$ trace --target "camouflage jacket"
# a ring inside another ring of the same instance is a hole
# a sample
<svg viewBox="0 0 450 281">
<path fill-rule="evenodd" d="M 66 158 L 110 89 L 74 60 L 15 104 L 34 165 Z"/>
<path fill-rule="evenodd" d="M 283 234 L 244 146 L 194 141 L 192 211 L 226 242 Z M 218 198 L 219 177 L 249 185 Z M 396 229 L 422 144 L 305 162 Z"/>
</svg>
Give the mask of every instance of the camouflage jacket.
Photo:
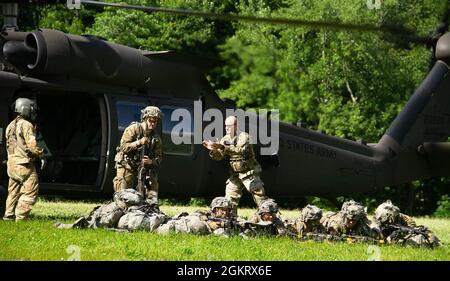
<svg viewBox="0 0 450 281">
<path fill-rule="evenodd" d="M 403 226 L 414 227 L 416 226 L 414 219 L 404 214 L 400 213 L 398 220 L 398 223 Z"/>
<path fill-rule="evenodd" d="M 226 135 L 220 140 L 220 144 L 224 145 L 225 148 L 210 152 L 210 156 L 215 160 L 221 160 L 226 158 L 230 161 L 230 165 L 232 172 L 243 173 L 248 172 L 254 170 L 260 171 L 261 169 L 259 164 L 256 160 L 252 145 L 250 143 L 250 135 L 245 132 L 241 132 L 236 136 L 232 138 L 230 135 Z"/>
<path fill-rule="evenodd" d="M 384 237 L 387 243 L 391 244 L 395 244 L 417 246 L 435 247 L 440 246 L 440 241 L 427 227 L 423 226 L 403 226 L 399 224 L 394 225 L 385 225 L 381 226 L 381 230 Z"/>
<path fill-rule="evenodd" d="M 297 236 L 297 233 L 293 226 L 293 223 L 287 220 L 283 220 L 280 216 L 276 216 L 273 221 L 268 223 L 261 220 L 260 216 L 258 214 L 254 214 L 248 222 L 246 226 L 252 228 L 252 224 L 258 225 L 260 226 L 253 227 L 253 230 L 258 231 L 262 231 L 263 234 L 280 235 L 284 235 Z M 267 227 L 260 227 L 265 226 Z"/>
<path fill-rule="evenodd" d="M 307 233 L 325 233 L 325 230 L 322 224 L 318 223 L 318 224 L 313 226 L 307 223 L 300 219 L 297 219 L 293 225 L 294 228 L 299 237 L 301 237 L 305 235 Z"/>
<path fill-rule="evenodd" d="M 350 229 L 345 226 L 344 220 L 344 216 L 341 211 L 337 212 L 329 212 L 324 214 L 320 221 L 325 230 L 328 234 L 337 235 L 351 235 L 366 236 L 377 239 L 381 236 L 379 232 L 376 228 L 370 228 L 370 221 L 366 218 L 361 219 L 363 220 L 358 221 L 354 227 Z"/>
<path fill-rule="evenodd" d="M 26 120 L 19 116 L 14 119 L 6 128 L 6 142 L 8 157 L 8 162 L 16 164 L 25 164 L 33 162 L 37 158 L 42 156 L 44 152 L 42 148 L 38 144 L 36 140 L 36 132 L 35 128 L 32 123 Z"/>
<path fill-rule="evenodd" d="M 116 164 L 127 168 L 132 170 L 136 170 L 138 166 L 141 159 L 140 150 L 142 147 L 139 142 L 140 139 L 144 137 L 144 129 L 142 123 L 132 122 L 125 130 L 122 136 L 119 147 L 117 149 L 117 153 L 115 158 Z M 149 137 L 150 139 L 150 144 L 145 145 L 145 155 L 149 157 L 153 162 L 152 167 L 158 167 L 162 160 L 162 141 L 158 134 L 154 131 L 152 131 Z"/>
</svg>

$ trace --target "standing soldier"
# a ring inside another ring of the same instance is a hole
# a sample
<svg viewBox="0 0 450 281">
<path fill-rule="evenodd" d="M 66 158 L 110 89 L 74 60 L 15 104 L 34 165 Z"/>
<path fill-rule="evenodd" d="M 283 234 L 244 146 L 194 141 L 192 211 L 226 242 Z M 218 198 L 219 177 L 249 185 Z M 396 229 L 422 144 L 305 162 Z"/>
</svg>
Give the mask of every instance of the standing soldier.
<svg viewBox="0 0 450 281">
<path fill-rule="evenodd" d="M 254 200 L 258 207 L 268 198 L 265 194 L 264 185 L 260 178 L 261 168 L 255 157 L 253 149 L 250 143 L 250 137 L 248 133 L 244 132 L 237 133 L 237 119 L 234 115 L 225 119 L 226 134 L 219 142 L 207 141 L 203 141 L 203 146 L 210 151 L 210 156 L 215 160 L 221 160 L 225 158 L 229 159 L 231 168 L 230 171 L 230 176 L 226 183 L 226 196 L 232 203 L 232 215 L 237 217 L 237 209 L 242 193 L 242 189 L 247 189 L 252 195 Z"/>
<path fill-rule="evenodd" d="M 27 219 L 31 210 L 37 199 L 39 188 L 38 177 L 34 163 L 35 160 L 43 156 L 43 150 L 36 141 L 36 129 L 32 122 L 35 122 L 37 113 L 37 106 L 35 101 L 25 98 L 18 98 L 15 103 L 15 111 L 19 115 L 7 126 L 6 133 L 6 141 L 8 158 L 7 165 L 7 170 L 9 178 L 8 191 L 4 220 L 22 220 Z"/>
<path fill-rule="evenodd" d="M 129 188 L 136 188 L 138 183 L 145 185 L 145 196 L 149 202 L 157 202 L 159 186 L 156 168 L 160 165 L 162 158 L 162 141 L 156 131 L 157 125 L 162 116 L 160 109 L 154 106 L 148 106 L 141 111 L 141 123 L 133 122 L 126 128 L 123 134 L 115 157 L 117 173 L 113 181 L 114 188 L 116 192 Z M 141 173 L 146 173 L 138 181 L 138 173 L 141 177 Z"/>
</svg>

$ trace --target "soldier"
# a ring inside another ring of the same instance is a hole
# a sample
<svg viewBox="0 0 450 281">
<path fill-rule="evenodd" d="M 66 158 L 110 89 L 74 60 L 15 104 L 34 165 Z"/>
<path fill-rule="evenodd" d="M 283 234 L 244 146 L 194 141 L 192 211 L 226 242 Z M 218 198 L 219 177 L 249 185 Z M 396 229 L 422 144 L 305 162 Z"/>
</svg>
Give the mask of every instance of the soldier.
<svg viewBox="0 0 450 281">
<path fill-rule="evenodd" d="M 307 233 L 323 233 L 324 229 L 320 221 L 322 217 L 322 210 L 316 206 L 312 205 L 308 205 L 302 209 L 300 213 L 300 217 L 296 220 L 294 225 L 295 229 L 298 234 L 298 236 L 303 237 Z"/>
<path fill-rule="evenodd" d="M 226 197 L 217 197 L 212 200 L 209 212 L 201 211 L 196 211 L 190 214 L 184 213 L 178 215 L 164 225 L 158 228 L 157 232 L 161 234 L 167 234 L 171 232 L 178 233 L 188 233 L 204 235 L 211 234 L 223 236 L 228 236 L 236 231 L 239 231 L 239 226 L 234 217 L 231 217 L 231 203 Z"/>
<path fill-rule="evenodd" d="M 34 163 L 37 158 L 41 158 L 44 154 L 43 150 L 38 144 L 36 140 L 36 129 L 34 123 L 36 119 L 37 111 L 36 101 L 25 98 L 18 98 L 15 103 L 15 111 L 19 115 L 7 126 L 6 133 L 6 140 L 8 160 L 7 163 L 7 171 L 9 178 L 8 191 L 8 195 L 6 203 L 6 209 L 3 220 L 22 220 L 27 219 L 37 198 L 39 190 L 39 186 L 38 177 Z"/>
<path fill-rule="evenodd" d="M 232 205 L 230 200 L 225 197 L 217 197 L 212 200 L 212 201 L 210 205 L 210 210 L 212 217 L 217 218 L 223 219 L 227 219 L 231 218 L 231 213 Z"/>
<path fill-rule="evenodd" d="M 114 201 L 94 208 L 89 215 L 81 217 L 71 224 L 56 223 L 55 226 L 60 229 L 83 228 L 105 228 L 117 230 L 131 231 L 140 229 L 148 231 L 153 231 L 161 224 L 165 222 L 167 218 L 164 214 L 159 212 L 159 208 L 155 208 L 155 206 L 150 204 L 145 201 L 140 193 L 133 189 L 125 189 L 113 194 Z"/>
<path fill-rule="evenodd" d="M 129 188 L 136 188 L 138 181 L 139 167 L 143 168 L 145 185 L 145 196 L 147 200 L 157 202 L 159 187 L 157 172 L 156 170 L 160 165 L 162 158 L 162 141 L 156 131 L 157 125 L 162 116 L 160 109 L 154 106 L 148 106 L 141 111 L 141 123 L 134 122 L 129 125 L 125 130 L 123 134 L 115 157 L 117 173 L 113 181 L 115 191 L 119 191 Z"/>
<path fill-rule="evenodd" d="M 252 195 L 254 200 L 259 208 L 262 202 L 269 198 L 265 195 L 264 184 L 260 178 L 261 168 L 255 157 L 252 145 L 250 143 L 250 137 L 248 133 L 244 132 L 237 133 L 237 119 L 234 115 L 225 119 L 226 134 L 219 142 L 207 141 L 203 141 L 203 146 L 210 151 L 210 156 L 215 160 L 219 161 L 225 158 L 229 159 L 230 163 L 230 176 L 226 183 L 226 196 L 232 203 L 232 215 L 237 217 L 237 208 L 244 188 L 248 190 Z"/>
<path fill-rule="evenodd" d="M 279 209 L 277 203 L 272 199 L 268 199 L 264 201 L 259 207 L 257 212 L 250 220 L 250 222 L 258 224 L 267 225 L 269 230 L 266 234 L 282 235 L 291 234 L 291 235 L 294 233 L 288 233 L 285 223 L 287 224 L 289 222 L 283 222 L 279 215 Z"/>
<path fill-rule="evenodd" d="M 175 216 L 157 228 L 156 232 L 164 235 L 172 233 L 188 233 L 200 235 L 207 235 L 211 233 L 211 229 L 208 225 L 204 216 L 208 216 L 203 212 L 196 212 L 189 214 L 184 212 Z"/>
<path fill-rule="evenodd" d="M 400 209 L 396 206 L 392 204 L 393 203 L 389 200 L 386 201 L 378 206 L 375 212 L 374 218 L 375 222 L 380 225 L 393 224 L 410 227 L 415 227 L 416 225 L 415 221 L 410 217 L 404 214 L 400 213 Z"/>
<path fill-rule="evenodd" d="M 410 217 L 404 214 L 400 213 L 400 209 L 389 200 L 377 206 L 374 218 L 387 242 L 386 243 L 418 246 L 424 246 L 435 247 L 440 245 L 440 241 L 429 229 L 424 226 L 417 226 L 414 220 Z"/>
<path fill-rule="evenodd" d="M 379 238 L 380 234 L 378 230 L 370 227 L 371 222 L 367 218 L 366 212 L 364 207 L 360 204 L 352 200 L 344 202 L 340 211 L 336 213 L 330 212 L 324 214 L 320 222 L 328 233 L 334 235 L 348 235 L 365 236 L 376 239 Z"/>
</svg>

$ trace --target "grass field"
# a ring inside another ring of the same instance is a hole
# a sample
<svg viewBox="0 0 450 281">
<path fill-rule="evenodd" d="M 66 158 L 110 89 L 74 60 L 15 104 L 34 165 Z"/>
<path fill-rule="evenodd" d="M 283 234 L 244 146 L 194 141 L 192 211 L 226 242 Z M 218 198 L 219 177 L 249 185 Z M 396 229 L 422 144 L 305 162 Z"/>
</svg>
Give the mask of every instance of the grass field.
<svg viewBox="0 0 450 281">
<path fill-rule="evenodd" d="M 275 261 L 324 260 L 328 261 L 345 260 L 450 260 L 450 219 L 416 218 L 417 223 L 429 226 L 442 241 L 443 246 L 436 249 L 429 249 L 382 245 L 378 247 L 360 243 L 296 241 L 288 238 L 275 237 L 271 238 L 264 237 L 251 239 L 197 236 L 186 234 L 174 234 L 166 236 L 146 232 L 120 233 L 101 229 L 95 230 L 63 230 L 54 228 L 55 221 L 71 222 L 80 216 L 90 212 L 97 203 L 73 202 L 59 202 L 39 200 L 33 210 L 31 220 L 26 222 L 10 222 L 0 221 L 0 260 L 168 260 L 181 261 L 196 260 L 205 261 L 210 260 L 233 261 Z M 164 206 L 160 207 L 166 214 L 173 215 L 182 211 L 191 211 L 200 207 Z M 299 212 L 295 210 L 282 210 L 282 216 L 295 218 Z M 240 216 L 248 216 L 254 211 L 251 209 L 240 209 Z"/>
</svg>

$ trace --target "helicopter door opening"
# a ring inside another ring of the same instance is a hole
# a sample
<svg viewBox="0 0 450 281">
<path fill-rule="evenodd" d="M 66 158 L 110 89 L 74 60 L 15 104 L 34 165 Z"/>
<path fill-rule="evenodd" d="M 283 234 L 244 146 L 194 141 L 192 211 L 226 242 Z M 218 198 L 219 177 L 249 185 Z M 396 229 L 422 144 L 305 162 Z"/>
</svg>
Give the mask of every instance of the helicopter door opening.
<svg viewBox="0 0 450 281">
<path fill-rule="evenodd" d="M 48 164 L 40 174 L 40 180 L 44 188 L 50 185 L 98 186 L 101 179 L 100 172 L 102 163 L 100 162 L 102 146 L 102 132 L 101 103 L 98 97 L 86 94 L 67 92 L 57 92 L 45 91 L 36 96 L 37 103 L 39 108 L 37 121 L 38 131 L 38 141 L 45 149 Z"/>
</svg>

